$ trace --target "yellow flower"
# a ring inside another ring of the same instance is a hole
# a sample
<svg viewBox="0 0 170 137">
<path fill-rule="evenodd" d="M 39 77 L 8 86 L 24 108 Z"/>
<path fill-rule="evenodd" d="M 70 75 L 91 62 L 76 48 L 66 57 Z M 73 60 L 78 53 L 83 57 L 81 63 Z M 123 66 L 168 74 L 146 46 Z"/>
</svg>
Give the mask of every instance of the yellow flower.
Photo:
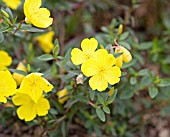
<svg viewBox="0 0 170 137">
<path fill-rule="evenodd" d="M 62 89 L 64 90 L 61 90 L 57 92 L 58 100 L 60 104 L 64 104 L 64 102 L 68 100 L 68 90 L 66 89 Z"/>
<path fill-rule="evenodd" d="M 49 27 L 52 23 L 53 22 L 53 18 L 50 17 L 50 11 L 48 9 L 44 8 L 40 8 L 41 4 L 42 4 L 42 0 L 25 0 L 24 7 L 24 13 L 26 17 L 25 21 L 26 23 L 30 23 L 37 27 L 41 28 L 45 28 Z"/>
<path fill-rule="evenodd" d="M 45 34 L 39 35 L 41 36 L 36 37 L 36 39 L 39 43 L 39 45 L 45 53 L 50 53 L 52 50 L 54 46 L 53 41 L 54 31 L 51 31 Z"/>
<path fill-rule="evenodd" d="M 6 67 L 11 65 L 12 61 L 12 59 L 8 54 L 8 53 L 2 50 L 0 50 L 0 70 L 6 70 L 7 68 Z"/>
<path fill-rule="evenodd" d="M 7 70 L 5 71 L 0 71 L 0 102 L 6 103 L 7 101 L 7 97 L 12 96 L 16 91 L 17 86 L 15 81 L 12 77 L 11 73 Z"/>
<path fill-rule="evenodd" d="M 129 51 L 125 48 L 121 46 L 119 46 L 119 47 L 115 49 L 115 53 L 122 53 L 122 55 L 120 55 L 120 56 L 116 58 L 116 66 L 120 67 L 121 68 L 123 64 L 123 61 L 127 63 L 131 61 L 132 57 Z"/>
<path fill-rule="evenodd" d="M 89 39 L 87 38 L 85 39 L 81 42 L 81 46 L 82 50 L 78 49 L 79 48 L 74 48 L 71 53 L 71 57 L 72 55 L 71 59 L 73 63 L 73 64 L 78 65 L 82 64 L 83 63 L 88 60 L 88 59 L 94 55 L 95 51 L 96 50 L 98 45 L 98 41 L 94 38 Z"/>
<path fill-rule="evenodd" d="M 100 49 L 96 51 L 96 53 L 95 57 L 88 60 L 81 66 L 81 69 L 84 75 L 88 77 L 92 76 L 89 81 L 89 84 L 93 91 L 94 90 L 102 91 L 105 90 L 108 86 L 108 82 L 111 85 L 113 85 L 119 82 L 120 80 L 121 72 L 119 67 L 115 66 L 113 66 L 115 63 L 115 59 L 113 55 L 108 53 L 105 49 Z"/>
<path fill-rule="evenodd" d="M 2 0 L 7 6 L 14 10 L 16 10 L 20 5 L 21 4 L 21 0 Z"/>
<path fill-rule="evenodd" d="M 18 87 L 20 85 L 22 81 L 25 76 L 17 73 L 15 73 L 14 72 L 13 77 L 15 80 L 17 84 Z M 25 66 L 22 62 L 19 62 L 19 63 L 16 69 L 19 70 L 21 70 L 27 72 L 27 70 Z"/>
<path fill-rule="evenodd" d="M 22 120 L 29 121 L 33 120 L 36 116 L 36 115 L 40 116 L 44 116 L 48 114 L 48 110 L 50 109 L 50 105 L 47 99 L 44 98 L 43 95 L 36 101 L 38 102 L 34 102 L 34 100 L 32 100 L 32 99 L 29 95 L 17 92 L 15 96 L 12 99 L 13 103 L 17 106 L 21 106 L 17 109 L 17 114 L 20 119 Z"/>
<path fill-rule="evenodd" d="M 37 103 L 39 99 L 42 95 L 43 91 L 47 93 L 48 92 L 52 90 L 53 86 L 54 85 L 52 85 L 44 78 L 40 76 L 44 75 L 41 73 L 32 73 L 23 78 L 21 85 L 19 89 L 19 92 L 22 93 L 29 95 L 35 103 Z"/>
</svg>

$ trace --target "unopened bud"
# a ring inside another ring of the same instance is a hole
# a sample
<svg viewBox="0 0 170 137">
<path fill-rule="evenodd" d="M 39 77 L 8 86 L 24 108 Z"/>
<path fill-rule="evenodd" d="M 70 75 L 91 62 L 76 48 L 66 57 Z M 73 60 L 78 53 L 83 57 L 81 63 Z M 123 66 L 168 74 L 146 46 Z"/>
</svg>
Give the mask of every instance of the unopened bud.
<svg viewBox="0 0 170 137">
<path fill-rule="evenodd" d="M 2 9 L 1 10 L 2 14 L 6 17 L 9 18 L 9 14 L 5 11 Z"/>
<path fill-rule="evenodd" d="M 79 74 L 76 79 L 76 83 L 79 84 L 83 84 L 84 80 L 83 82 L 83 74 Z"/>
<path fill-rule="evenodd" d="M 122 34 L 123 30 L 123 25 L 121 24 L 120 23 L 117 34 L 120 35 Z"/>
<path fill-rule="evenodd" d="M 113 87 L 109 90 L 108 95 L 108 96 L 112 96 L 114 92 L 114 87 Z"/>
</svg>

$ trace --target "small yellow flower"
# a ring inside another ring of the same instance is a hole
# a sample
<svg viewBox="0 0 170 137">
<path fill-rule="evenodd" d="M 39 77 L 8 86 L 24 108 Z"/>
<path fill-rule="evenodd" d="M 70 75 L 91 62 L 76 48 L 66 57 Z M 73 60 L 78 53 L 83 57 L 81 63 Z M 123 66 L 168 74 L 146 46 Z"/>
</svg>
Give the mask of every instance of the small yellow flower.
<svg viewBox="0 0 170 137">
<path fill-rule="evenodd" d="M 120 80 L 121 72 L 119 67 L 115 66 L 113 66 L 115 63 L 115 59 L 113 55 L 108 53 L 105 49 L 100 49 L 96 51 L 95 57 L 92 58 L 86 61 L 81 67 L 81 69 L 84 75 L 88 77 L 92 76 L 89 81 L 89 84 L 93 91 L 94 90 L 102 91 L 105 90 L 108 86 L 108 82 L 111 85 L 113 85 L 119 82 Z"/>
<path fill-rule="evenodd" d="M 49 83 L 46 79 L 41 76 L 44 74 L 40 73 L 32 73 L 23 78 L 21 85 L 19 89 L 19 92 L 22 93 L 29 95 L 36 104 L 37 102 L 42 95 L 43 91 L 46 92 L 46 93 L 51 91 L 53 87 L 53 85 Z"/>
<path fill-rule="evenodd" d="M 123 61 L 127 63 L 131 61 L 132 57 L 129 51 L 125 48 L 121 46 L 119 46 L 119 47 L 115 49 L 115 53 L 122 53 L 122 55 L 120 55 L 120 56 L 116 58 L 116 66 L 120 67 L 121 68 L 123 64 Z"/>
<path fill-rule="evenodd" d="M 21 106 L 17 109 L 17 114 L 20 119 L 22 120 L 29 121 L 33 120 L 36 116 L 36 115 L 40 116 L 44 116 L 48 114 L 48 110 L 50 109 L 50 105 L 48 100 L 43 97 L 43 95 L 36 101 L 38 102 L 34 102 L 34 100 L 32 100 L 32 99 L 29 95 L 17 92 L 15 96 L 12 99 L 13 103 L 17 106 Z"/>
<path fill-rule="evenodd" d="M 6 103 L 7 101 L 7 97 L 12 96 L 16 91 L 17 86 L 15 81 L 12 77 L 11 73 L 7 70 L 5 71 L 0 71 L 0 102 Z"/>
<path fill-rule="evenodd" d="M 39 43 L 39 45 L 46 54 L 47 52 L 47 54 L 51 52 L 54 46 L 53 41 L 54 31 L 51 31 L 45 34 L 39 35 L 41 36 L 36 37 L 36 39 Z"/>
<path fill-rule="evenodd" d="M 8 7 L 14 10 L 15 10 L 20 6 L 21 2 L 21 0 L 2 0 Z"/>
<path fill-rule="evenodd" d="M 89 39 L 87 38 L 85 39 L 81 42 L 81 46 L 82 50 L 78 49 L 79 48 L 74 48 L 71 53 L 71 57 L 72 55 L 71 59 L 73 63 L 73 64 L 78 65 L 82 64 L 83 63 L 88 60 L 88 59 L 94 55 L 95 51 L 96 50 L 98 45 L 98 41 L 94 38 Z"/>
<path fill-rule="evenodd" d="M 30 23 L 37 27 L 41 28 L 45 28 L 49 27 L 52 23 L 53 22 L 53 18 L 50 17 L 50 11 L 48 9 L 44 8 L 40 8 L 41 4 L 42 4 L 42 0 L 25 0 L 24 7 L 24 13 L 26 17 L 25 21 L 26 23 Z"/>
<path fill-rule="evenodd" d="M 17 84 L 18 87 L 20 85 L 22 81 L 25 76 L 17 73 L 15 73 L 14 72 L 13 77 L 15 80 Z M 19 62 L 19 63 L 16 69 L 19 70 L 21 70 L 27 72 L 27 70 L 24 64 L 22 63 L 24 62 Z"/>
<path fill-rule="evenodd" d="M 8 55 L 8 53 L 2 50 L 0 50 L 0 70 L 6 70 L 7 68 L 6 67 L 10 66 L 12 62 L 12 58 Z"/>
<path fill-rule="evenodd" d="M 64 88 L 64 89 L 57 92 L 58 100 L 58 101 L 60 104 L 64 104 L 64 102 L 68 100 L 68 90 Z"/>
</svg>

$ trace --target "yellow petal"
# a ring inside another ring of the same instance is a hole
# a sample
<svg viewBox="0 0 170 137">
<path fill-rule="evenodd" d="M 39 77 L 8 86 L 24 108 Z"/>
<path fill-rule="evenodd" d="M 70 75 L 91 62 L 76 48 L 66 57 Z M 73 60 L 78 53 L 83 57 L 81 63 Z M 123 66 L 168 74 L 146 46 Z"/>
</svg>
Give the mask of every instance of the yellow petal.
<svg viewBox="0 0 170 137">
<path fill-rule="evenodd" d="M 41 96 L 37 103 L 35 105 L 36 111 L 39 117 L 40 116 L 46 116 L 44 115 L 48 114 L 48 110 L 50 109 L 50 105 L 47 99 L 43 98 L 43 96 Z"/>
<path fill-rule="evenodd" d="M 8 53 L 2 50 L 0 50 L 0 66 L 4 67 L 9 66 L 10 66 L 12 62 L 12 58 L 8 55 Z"/>
<path fill-rule="evenodd" d="M 93 57 L 93 58 L 97 58 L 95 59 L 97 60 L 101 63 L 99 63 L 100 68 L 107 68 L 113 66 L 115 63 L 115 59 L 113 55 L 112 54 L 108 54 L 107 50 L 103 49 L 100 49 L 96 51 Z"/>
<path fill-rule="evenodd" d="M 123 53 L 123 61 L 127 63 L 131 61 L 132 57 L 130 53 L 126 48 L 122 47 L 121 46 Z"/>
<path fill-rule="evenodd" d="M 116 67 L 117 65 L 120 69 L 122 67 L 123 63 L 123 59 L 121 58 L 123 58 L 121 54 L 120 56 L 116 58 Z"/>
<path fill-rule="evenodd" d="M 30 98 L 31 97 L 26 94 L 20 93 L 18 92 L 14 95 L 16 96 L 13 96 L 12 100 L 14 104 L 14 105 L 18 106 L 26 104 L 32 101 L 32 99 Z"/>
<path fill-rule="evenodd" d="M 48 9 L 44 8 L 40 8 L 37 13 L 33 16 L 34 17 L 30 19 L 32 20 L 29 19 L 34 26 L 41 28 L 45 28 L 49 27 L 52 23 L 53 22 L 53 18 L 50 17 L 50 11 Z"/>
<path fill-rule="evenodd" d="M 92 59 L 87 60 L 86 62 L 82 64 L 81 68 L 81 72 L 82 71 L 84 75 L 88 77 L 96 74 L 99 73 L 100 69 L 99 67 L 100 65 L 98 60 L 92 58 Z"/>
<path fill-rule="evenodd" d="M 17 109 L 17 113 L 18 117 L 22 120 L 29 121 L 33 120 L 36 116 L 36 110 L 33 102 L 28 102 L 28 103 L 21 106 Z"/>
<path fill-rule="evenodd" d="M 105 79 L 106 79 L 109 84 L 113 85 L 119 82 L 120 80 L 119 76 L 120 77 L 121 76 L 121 72 L 119 67 L 115 66 L 113 67 L 112 67 L 103 72 L 104 74 Z"/>
<path fill-rule="evenodd" d="M 32 73 L 30 74 L 25 77 L 24 78 L 19 89 L 19 92 L 24 93 L 28 95 L 37 103 L 38 100 L 41 96 L 43 92 L 43 91 L 47 93 L 48 92 L 52 90 L 53 86 L 53 85 L 50 84 L 47 80 L 40 76 L 43 74 L 39 73 Z"/>
<path fill-rule="evenodd" d="M 0 71 L 0 86 L 1 84 L 0 89 L 0 102 L 6 103 L 6 97 L 12 96 L 16 91 L 17 86 L 15 81 L 12 77 L 11 73 L 7 70 L 5 71 Z"/>
<path fill-rule="evenodd" d="M 90 39 L 87 38 L 85 39 L 81 42 L 81 47 L 84 53 L 89 54 L 93 53 L 97 48 L 98 45 L 98 41 L 94 38 L 92 38 Z"/>
<path fill-rule="evenodd" d="M 25 76 L 17 73 L 15 73 L 14 72 L 13 77 L 15 80 L 18 86 L 20 85 L 22 81 Z M 21 62 L 20 61 L 16 69 L 19 70 L 25 71 L 26 72 L 27 71 L 25 65 Z"/>
<path fill-rule="evenodd" d="M 76 48 L 74 48 L 71 52 L 71 57 L 72 55 L 71 60 L 73 63 L 73 64 L 78 65 L 79 65 L 85 62 L 86 60 L 86 59 L 83 53 L 80 49 Z"/>
<path fill-rule="evenodd" d="M 2 0 L 7 6 L 14 10 L 16 10 L 19 6 L 21 4 L 21 0 Z"/>
<path fill-rule="evenodd" d="M 95 75 L 90 78 L 89 83 L 89 84 L 92 89 L 92 90 L 96 90 L 97 88 L 98 91 L 102 91 L 106 89 L 108 87 L 108 83 L 105 79 L 104 75 L 101 73 L 99 73 Z"/>
<path fill-rule="evenodd" d="M 50 31 L 50 32 L 43 34 L 37 37 L 36 38 L 37 42 L 38 40 L 39 45 L 46 54 L 47 52 L 47 54 L 51 52 L 54 46 L 53 41 L 54 31 Z"/>
<path fill-rule="evenodd" d="M 42 1 L 40 0 L 26 0 L 24 4 L 24 13 L 26 17 L 34 26 L 42 28 L 46 28 L 50 26 L 52 24 L 53 18 L 50 17 L 50 11 L 48 9 L 44 8 L 40 8 Z"/>
</svg>

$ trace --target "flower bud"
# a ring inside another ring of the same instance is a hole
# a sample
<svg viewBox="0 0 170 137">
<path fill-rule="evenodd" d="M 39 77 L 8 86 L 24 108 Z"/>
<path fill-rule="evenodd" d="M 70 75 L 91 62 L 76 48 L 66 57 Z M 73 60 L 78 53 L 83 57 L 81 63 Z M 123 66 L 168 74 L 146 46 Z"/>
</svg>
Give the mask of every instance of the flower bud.
<svg viewBox="0 0 170 137">
<path fill-rule="evenodd" d="M 123 30 L 123 25 L 121 23 L 118 28 L 118 30 L 117 34 L 120 35 L 122 34 Z"/>
<path fill-rule="evenodd" d="M 9 14 L 5 11 L 2 9 L 1 10 L 2 14 L 6 17 L 9 18 Z"/>
<path fill-rule="evenodd" d="M 79 74 L 76 79 L 76 83 L 79 84 L 83 84 L 84 80 L 83 82 L 83 74 Z"/>
<path fill-rule="evenodd" d="M 64 102 L 68 100 L 68 90 L 65 88 L 61 90 L 56 93 L 58 97 L 58 101 L 60 104 L 64 104 Z"/>
<path fill-rule="evenodd" d="M 17 84 L 18 87 L 20 85 L 22 81 L 25 76 L 17 73 L 15 73 L 14 72 L 13 77 L 15 80 Z M 20 61 L 16 69 L 19 70 L 25 71 L 26 72 L 27 71 L 25 65 L 21 62 Z"/>
</svg>

